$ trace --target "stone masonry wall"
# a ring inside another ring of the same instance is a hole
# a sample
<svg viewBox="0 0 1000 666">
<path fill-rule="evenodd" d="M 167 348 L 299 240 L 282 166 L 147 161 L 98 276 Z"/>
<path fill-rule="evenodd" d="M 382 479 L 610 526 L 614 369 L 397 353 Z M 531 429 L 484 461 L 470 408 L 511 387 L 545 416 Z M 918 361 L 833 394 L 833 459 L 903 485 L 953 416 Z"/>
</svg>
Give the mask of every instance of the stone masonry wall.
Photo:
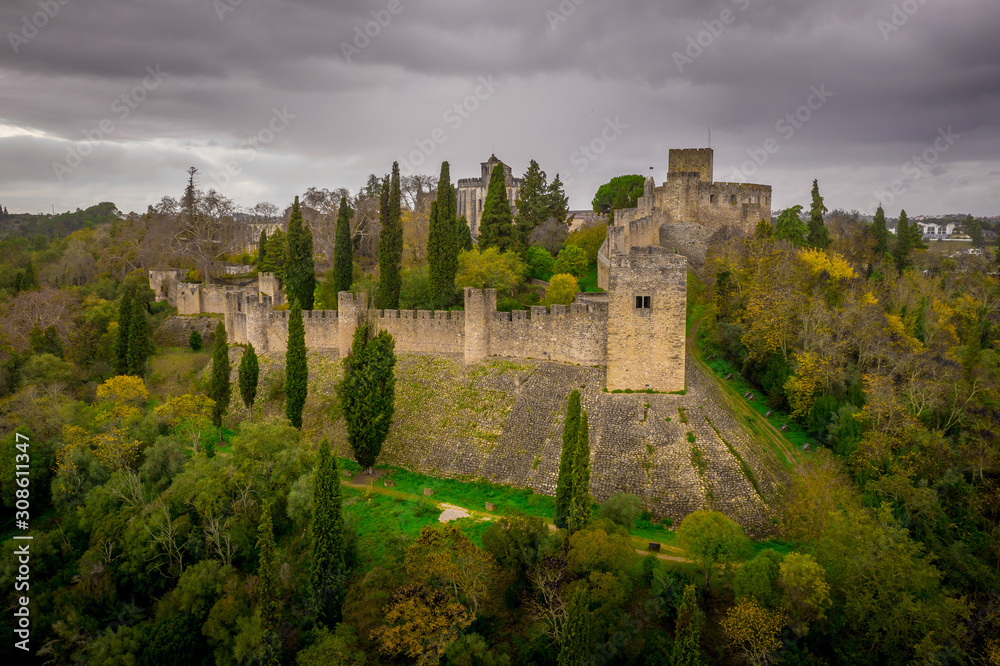
<svg viewBox="0 0 1000 666">
<path fill-rule="evenodd" d="M 533 306 L 530 311 L 494 312 L 490 325 L 490 340 L 492 355 L 511 358 L 531 358 L 594 366 L 605 363 L 607 340 L 607 308 L 583 303 L 575 303 L 571 305 L 552 305 L 550 314 L 544 306 Z"/>
</svg>

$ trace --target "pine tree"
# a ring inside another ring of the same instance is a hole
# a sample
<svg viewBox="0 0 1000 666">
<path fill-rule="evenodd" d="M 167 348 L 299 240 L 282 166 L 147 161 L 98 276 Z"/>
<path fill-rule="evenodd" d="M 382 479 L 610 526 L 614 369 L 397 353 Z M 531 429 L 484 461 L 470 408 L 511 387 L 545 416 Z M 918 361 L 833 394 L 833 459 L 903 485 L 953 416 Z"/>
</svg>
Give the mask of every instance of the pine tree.
<svg viewBox="0 0 1000 666">
<path fill-rule="evenodd" d="M 312 251 L 313 243 L 311 230 L 308 225 L 304 225 L 298 197 L 296 196 L 288 225 L 287 240 L 287 262 L 284 272 L 284 284 L 287 301 L 297 300 L 303 310 L 312 310 L 316 284 L 314 260 Z"/>
<path fill-rule="evenodd" d="M 871 232 L 876 241 L 875 250 L 875 255 L 879 260 L 889 252 L 888 241 L 889 234 L 887 229 L 883 207 L 879 205 L 874 216 L 873 222 L 871 226 Z"/>
<path fill-rule="evenodd" d="M 806 226 L 800 219 L 802 205 L 796 205 L 787 209 L 780 214 L 776 222 L 774 236 L 778 239 L 788 240 L 794 245 L 801 247 L 805 245 L 805 235 L 809 232 Z"/>
<path fill-rule="evenodd" d="M 259 550 L 258 573 L 258 606 L 264 635 L 262 644 L 267 654 L 262 663 L 277 663 L 277 654 L 279 643 L 278 632 L 281 615 L 281 606 L 278 598 L 277 575 L 277 562 L 271 512 L 271 503 L 267 502 L 262 506 L 261 521 L 259 527 L 259 538 L 257 544 Z"/>
<path fill-rule="evenodd" d="M 38 288 L 39 284 L 36 270 L 30 258 L 29 258 L 26 266 L 20 278 L 18 285 L 18 291 L 30 291 Z"/>
<path fill-rule="evenodd" d="M 313 481 L 313 510 L 310 534 L 312 557 L 310 575 L 312 597 L 318 621 L 332 629 L 340 620 L 346 582 L 344 529 L 339 472 L 336 457 L 332 455 L 329 440 L 324 437 L 319 448 L 319 458 Z"/>
<path fill-rule="evenodd" d="M 145 302 L 138 298 L 133 290 L 126 356 L 127 374 L 140 377 L 145 374 L 147 358 L 152 355 L 153 347 L 146 310 Z"/>
<path fill-rule="evenodd" d="M 342 196 L 338 212 L 335 242 L 334 259 L 334 283 L 335 293 L 350 291 L 353 280 L 353 244 L 350 227 L 350 215 L 351 211 L 347 203 L 346 197 Z"/>
<path fill-rule="evenodd" d="M 267 237 L 266 230 L 262 229 L 258 242 L 257 253 L 257 263 L 259 267 L 264 258 L 267 245 Z"/>
<path fill-rule="evenodd" d="M 468 251 L 472 249 L 474 245 L 469 224 L 465 216 L 463 215 L 457 220 L 458 230 L 458 243 L 459 251 Z"/>
<path fill-rule="evenodd" d="M 374 465 L 389 429 L 394 411 L 395 384 L 394 369 L 396 360 L 394 352 L 394 340 L 388 332 L 382 331 L 370 338 L 368 324 L 362 324 L 356 329 L 350 354 L 344 360 L 344 376 L 339 387 L 339 391 L 348 433 L 348 440 L 358 464 L 363 468 L 369 469 Z"/>
<path fill-rule="evenodd" d="M 399 168 L 398 162 L 394 162 L 391 177 L 383 187 L 382 200 L 384 204 L 384 211 L 378 249 L 379 269 L 378 308 L 383 309 L 398 309 L 401 284 L 400 268 L 402 252 L 401 199 Z"/>
<path fill-rule="evenodd" d="M 427 248 L 431 285 L 435 299 L 446 305 L 451 301 L 454 290 L 454 281 L 458 266 L 457 259 L 459 246 L 458 227 L 456 216 L 457 198 L 450 179 L 450 166 L 446 160 L 441 166 L 436 199 L 432 205 Z"/>
<path fill-rule="evenodd" d="M 811 247 L 820 249 L 824 249 L 830 245 L 831 241 L 828 230 L 824 222 L 824 214 L 828 212 L 822 197 L 819 192 L 818 181 L 814 179 L 812 190 L 812 201 L 810 213 L 809 231 L 807 239 L 807 244 Z"/>
<path fill-rule="evenodd" d="M 286 354 L 286 378 L 285 385 L 286 403 L 285 408 L 286 416 L 294 428 L 302 428 L 302 413 L 307 394 L 308 367 L 306 353 L 304 327 L 301 308 L 297 302 L 293 302 L 289 316 L 287 349 Z"/>
<path fill-rule="evenodd" d="M 896 233 L 896 240 L 893 252 L 893 258 L 897 269 L 900 273 L 906 268 L 910 266 L 910 254 L 913 248 L 913 239 L 908 220 L 905 210 L 902 210 L 897 224 Z"/>
<path fill-rule="evenodd" d="M 684 589 L 682 600 L 677 610 L 676 628 L 671 662 L 672 666 L 700 666 L 706 663 L 700 648 L 700 633 L 704 623 L 704 614 L 699 605 L 695 585 L 687 585 Z"/>
<path fill-rule="evenodd" d="M 572 597 L 569 604 L 557 662 L 558 666 L 581 666 L 588 663 L 591 656 L 591 615 L 589 609 L 587 590 L 578 587 Z"/>
<path fill-rule="evenodd" d="M 231 395 L 229 349 L 226 329 L 223 322 L 218 322 L 215 333 L 215 342 L 213 350 L 213 362 L 208 395 L 215 403 L 213 407 L 212 418 L 213 423 L 218 429 L 219 443 L 222 444 L 222 420 L 228 409 Z"/>
<path fill-rule="evenodd" d="M 128 375 L 128 347 L 130 336 L 130 329 L 132 321 L 132 303 L 134 296 L 134 288 L 127 287 L 121 297 L 118 314 L 118 328 L 114 348 L 114 360 L 113 365 L 116 375 Z"/>
<path fill-rule="evenodd" d="M 568 204 L 568 197 L 565 193 L 559 174 L 558 173 L 549 185 L 547 190 L 546 197 L 547 217 L 553 217 L 561 224 L 565 224 L 569 209 Z"/>
<path fill-rule="evenodd" d="M 259 377 L 259 362 L 252 343 L 248 345 L 242 357 L 238 370 L 238 383 L 242 401 L 249 411 L 249 419 L 252 424 L 253 410 L 253 405 L 255 401 Z"/>
<path fill-rule="evenodd" d="M 483 208 L 478 237 L 479 246 L 482 251 L 495 246 L 501 253 L 515 249 L 516 241 L 511 210 L 507 195 L 503 163 L 498 163 L 493 170 Z"/>
<path fill-rule="evenodd" d="M 578 433 L 580 418 L 580 394 L 578 390 L 573 390 L 569 397 L 568 405 L 563 427 L 562 446 L 556 492 L 556 510 L 555 523 L 558 528 L 567 528 L 573 499 L 573 466 L 578 440 Z"/>
<path fill-rule="evenodd" d="M 573 465 L 573 499 L 570 518 L 570 531 L 574 532 L 580 530 L 590 522 L 592 509 L 592 499 L 590 495 L 590 458 L 589 433 L 587 412 L 582 410 L 578 431 L 578 438 Z"/>
<path fill-rule="evenodd" d="M 920 249 L 927 249 L 927 245 L 923 241 L 923 233 L 919 224 L 915 223 L 908 225 L 910 237 L 910 244 L 911 250 Z M 901 216 L 905 215 L 905 211 L 901 211 Z"/>
<path fill-rule="evenodd" d="M 273 273 L 279 281 L 283 281 L 283 274 L 287 256 L 286 235 L 279 228 L 267 238 L 263 257 L 258 263 L 258 272 Z"/>
<path fill-rule="evenodd" d="M 526 251 L 531 233 L 546 220 L 549 215 L 549 209 L 547 177 L 535 160 L 531 160 L 528 168 L 522 178 L 522 182 L 515 205 L 517 210 L 517 215 L 515 221 L 516 240 L 519 248 L 522 252 Z"/>
</svg>

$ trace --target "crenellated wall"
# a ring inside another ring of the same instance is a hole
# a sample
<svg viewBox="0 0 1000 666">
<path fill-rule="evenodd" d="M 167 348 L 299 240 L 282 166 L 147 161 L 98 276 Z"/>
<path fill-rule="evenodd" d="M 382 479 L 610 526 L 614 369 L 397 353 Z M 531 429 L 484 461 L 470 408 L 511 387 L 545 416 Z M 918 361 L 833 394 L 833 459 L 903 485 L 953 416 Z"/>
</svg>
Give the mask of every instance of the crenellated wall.
<svg viewBox="0 0 1000 666">
<path fill-rule="evenodd" d="M 545 306 L 533 306 L 530 311 L 494 312 L 489 324 L 492 355 L 513 358 L 533 358 L 592 366 L 605 364 L 607 350 L 607 307 L 582 303 L 574 303 L 570 305 L 552 305 L 550 313 Z"/>
<path fill-rule="evenodd" d="M 376 311 L 378 328 L 389 332 L 395 340 L 397 349 L 403 349 L 412 352 L 464 354 L 465 319 L 463 312 L 434 311 L 420 310 L 386 310 Z"/>
</svg>

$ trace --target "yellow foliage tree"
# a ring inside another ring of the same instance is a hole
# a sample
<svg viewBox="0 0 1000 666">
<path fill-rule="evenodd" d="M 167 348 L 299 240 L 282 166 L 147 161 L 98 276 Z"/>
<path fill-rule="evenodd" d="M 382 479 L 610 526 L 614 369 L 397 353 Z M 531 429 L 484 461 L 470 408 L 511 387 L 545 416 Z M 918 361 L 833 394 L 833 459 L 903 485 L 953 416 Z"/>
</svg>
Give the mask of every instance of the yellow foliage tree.
<svg viewBox="0 0 1000 666">
<path fill-rule="evenodd" d="M 808 351 L 795 352 L 795 358 L 797 365 L 795 373 L 787 381 L 784 386 L 789 402 L 793 409 L 792 416 L 797 417 L 805 415 L 809 410 L 815 400 L 817 391 L 825 386 L 830 376 L 832 368 L 830 362 L 825 358 L 816 353 Z"/>
<path fill-rule="evenodd" d="M 578 281 L 574 276 L 567 274 L 557 274 L 552 277 L 541 304 L 546 305 L 560 304 L 567 305 L 572 303 L 579 289 Z"/>
<path fill-rule="evenodd" d="M 739 600 L 727 613 L 721 624 L 726 636 L 728 647 L 741 654 L 753 666 L 763 666 L 775 661 L 775 653 L 782 647 L 781 632 L 788 620 L 784 612 L 771 611 L 761 607 L 751 596 Z"/>
<path fill-rule="evenodd" d="M 98 387 L 96 393 L 97 400 L 102 403 L 111 403 L 111 407 L 102 409 L 97 420 L 102 423 L 114 422 L 121 423 L 132 420 L 141 414 L 141 407 L 148 398 L 149 394 L 142 379 L 134 376 L 120 375 L 107 380 Z"/>
<path fill-rule="evenodd" d="M 830 587 L 826 580 L 826 571 L 809 554 L 789 553 L 779 566 L 778 584 L 784 594 L 783 603 L 790 616 L 790 627 L 799 636 L 805 636 L 808 632 L 808 623 L 825 618 L 825 609 L 831 604 Z"/>
<path fill-rule="evenodd" d="M 460 289 L 467 287 L 480 289 L 493 288 L 500 292 L 513 292 L 522 281 L 526 271 L 525 265 L 514 252 L 510 251 L 501 253 L 497 248 L 491 247 L 481 252 L 475 248 L 460 253 L 458 259 L 459 263 L 458 272 L 455 279 L 455 286 Z"/>
<path fill-rule="evenodd" d="M 477 612 L 497 572 L 495 561 L 491 554 L 473 544 L 466 535 L 453 525 L 442 527 L 424 526 L 415 542 L 408 550 L 406 564 L 407 573 L 414 578 L 424 580 L 429 583 L 439 583 L 449 588 L 456 598 L 465 598 L 472 609 L 473 613 Z"/>
<path fill-rule="evenodd" d="M 419 664 L 436 664 L 447 646 L 459 637 L 461 631 L 472 623 L 474 616 L 460 603 L 452 597 L 439 590 L 433 590 L 419 584 L 404 586 L 396 591 L 385 608 L 383 624 L 371 632 L 372 639 L 377 642 L 381 653 L 392 656 L 402 653 Z"/>
<path fill-rule="evenodd" d="M 216 403 L 206 396 L 198 394 L 184 394 L 156 407 L 154 413 L 168 424 L 175 427 L 176 432 L 191 440 L 193 448 L 197 452 L 199 448 L 200 434 L 203 429 L 211 424 L 212 409 Z"/>
<path fill-rule="evenodd" d="M 824 274 L 835 281 L 839 281 L 856 278 L 857 275 L 852 265 L 842 256 L 836 252 L 817 249 L 808 248 L 802 250 L 798 256 L 799 261 L 812 278 L 817 278 Z"/>
</svg>

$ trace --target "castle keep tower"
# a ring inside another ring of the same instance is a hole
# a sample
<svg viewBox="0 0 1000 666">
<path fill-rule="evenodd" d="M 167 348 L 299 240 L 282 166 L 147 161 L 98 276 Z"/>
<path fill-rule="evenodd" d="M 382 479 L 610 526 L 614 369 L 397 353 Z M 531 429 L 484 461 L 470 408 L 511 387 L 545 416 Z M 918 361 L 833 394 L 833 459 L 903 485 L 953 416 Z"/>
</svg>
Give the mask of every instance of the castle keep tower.
<svg viewBox="0 0 1000 666">
<path fill-rule="evenodd" d="M 632 247 L 629 252 L 613 253 L 611 259 L 607 332 L 607 387 L 609 391 L 624 389 L 670 392 L 685 390 L 685 347 L 687 259 L 656 246 Z"/>
</svg>

